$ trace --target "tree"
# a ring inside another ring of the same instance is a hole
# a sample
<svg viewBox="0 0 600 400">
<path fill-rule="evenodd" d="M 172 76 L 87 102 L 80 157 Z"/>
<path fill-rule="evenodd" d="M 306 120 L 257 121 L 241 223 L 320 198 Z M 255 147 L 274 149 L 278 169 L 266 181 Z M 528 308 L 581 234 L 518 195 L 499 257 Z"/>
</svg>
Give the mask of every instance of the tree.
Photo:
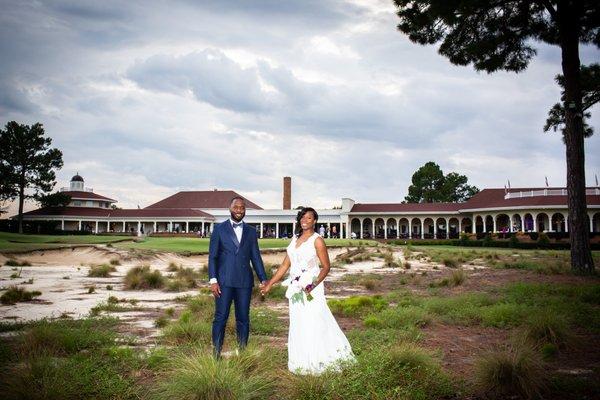
<svg viewBox="0 0 600 400">
<path fill-rule="evenodd" d="M 408 194 L 405 198 L 405 202 L 420 203 L 447 202 L 462 202 L 467 200 L 480 190 L 476 187 L 468 185 L 466 176 L 452 172 L 445 176 L 439 166 L 435 163 L 431 161 L 425 164 L 414 173 L 411 180 L 412 184 L 408 187 Z"/>
<path fill-rule="evenodd" d="M 64 207 L 68 205 L 71 200 L 71 196 L 65 193 L 59 192 L 55 192 L 55 193 L 39 195 L 36 199 L 41 207 Z"/>
<path fill-rule="evenodd" d="M 510 0 L 504 1 L 482 0 L 395 0 L 400 21 L 398 29 L 407 35 L 411 41 L 424 45 L 441 42 L 438 52 L 455 65 L 473 65 L 475 69 L 490 73 L 500 70 L 519 72 L 527 68 L 530 61 L 536 54 L 535 43 L 542 42 L 560 47 L 562 60 L 561 64 L 564 87 L 564 125 L 567 168 L 567 183 L 572 271 L 579 273 L 594 273 L 594 266 L 590 248 L 586 210 L 584 156 L 584 139 L 582 82 L 580 72 L 579 47 L 580 43 L 600 46 L 600 2 L 589 0 Z"/>
<path fill-rule="evenodd" d="M 13 200 L 19 196 L 18 227 L 19 234 L 23 232 L 22 226 L 23 206 L 26 198 L 39 198 L 43 192 L 49 192 L 55 184 L 55 174 L 54 169 L 61 168 L 63 164 L 61 151 L 55 148 L 49 148 L 53 139 L 44 137 L 45 133 L 42 124 L 38 123 L 30 126 L 11 121 L 7 123 L 4 130 L 0 129 L 0 173 L 0 186 L 4 199 Z M 26 194 L 26 190 L 33 190 L 34 194 Z"/>
<path fill-rule="evenodd" d="M 587 124 L 586 119 L 590 118 L 591 114 L 588 110 L 600 101 L 600 64 L 592 64 L 588 66 L 581 66 L 580 72 L 582 99 L 583 125 L 585 139 L 593 135 L 593 128 Z M 555 132 L 560 130 L 563 135 L 563 143 L 565 140 L 565 129 L 566 117 L 564 103 L 565 98 L 564 81 L 564 77 L 558 74 L 555 79 L 562 89 L 561 96 L 562 103 L 557 103 L 552 107 L 543 130 L 547 132 L 551 129 Z"/>
</svg>

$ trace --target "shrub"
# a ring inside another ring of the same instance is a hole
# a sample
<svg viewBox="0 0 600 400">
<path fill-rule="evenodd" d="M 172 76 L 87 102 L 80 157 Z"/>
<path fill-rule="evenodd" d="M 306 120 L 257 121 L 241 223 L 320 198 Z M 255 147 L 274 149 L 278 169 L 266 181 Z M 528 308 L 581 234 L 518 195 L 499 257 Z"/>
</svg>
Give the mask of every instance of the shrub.
<svg viewBox="0 0 600 400">
<path fill-rule="evenodd" d="M 447 257 L 443 259 L 442 262 L 446 267 L 451 268 L 457 268 L 459 265 L 458 261 L 456 259 L 448 257 Z"/>
<path fill-rule="evenodd" d="M 550 247 L 550 241 L 548 236 L 546 233 L 540 232 L 538 238 L 537 243 L 540 248 L 546 248 Z"/>
<path fill-rule="evenodd" d="M 450 278 L 450 283 L 454 286 L 458 286 L 465 282 L 466 278 L 466 274 L 464 270 L 460 268 L 459 269 L 452 271 L 452 274 Z"/>
<path fill-rule="evenodd" d="M 530 398 L 539 397 L 545 386 L 547 374 L 539 353 L 527 345 L 521 344 L 487 354 L 475 362 L 475 380 L 477 388 L 484 394 L 493 398 L 504 398 L 514 396 L 521 398 Z"/>
<path fill-rule="evenodd" d="M 199 320 L 189 311 L 187 310 L 182 313 L 177 321 L 167 325 L 163 332 L 163 338 L 170 343 L 194 343 L 208 346 L 210 344 L 211 338 L 212 325 L 206 321 Z"/>
<path fill-rule="evenodd" d="M 27 261 L 20 261 L 13 259 L 8 259 L 5 263 L 4 265 L 7 266 L 19 267 L 20 266 L 31 266 L 31 263 Z"/>
<path fill-rule="evenodd" d="M 567 321 L 565 317 L 548 312 L 544 312 L 540 313 L 535 313 L 525 321 L 524 332 L 525 337 L 538 345 L 551 344 L 558 348 L 563 348 L 570 340 L 571 336 Z"/>
<path fill-rule="evenodd" d="M 167 370 L 162 376 L 156 389 L 152 394 L 154 399 L 201 399 L 210 400 L 233 399 L 260 399 L 271 398 L 275 387 L 275 375 L 267 373 L 274 366 L 269 352 L 262 352 L 249 348 L 239 354 L 239 356 L 227 359 L 216 360 L 212 355 L 196 351 L 180 355 L 167 362 Z"/>
<path fill-rule="evenodd" d="M 110 265 L 116 266 L 121 265 L 120 260 L 116 258 L 114 258 L 109 261 Z"/>
<path fill-rule="evenodd" d="M 519 244 L 520 242 L 516 234 L 514 234 L 514 233 L 510 235 L 509 244 L 510 242 L 510 247 L 517 248 L 519 247 Z"/>
<path fill-rule="evenodd" d="M 171 272 L 175 272 L 179 270 L 180 266 L 179 266 L 174 262 L 170 262 L 167 268 L 167 271 Z"/>
<path fill-rule="evenodd" d="M 93 286 L 89 286 L 88 289 L 88 294 L 92 294 L 95 293 L 96 288 L 95 285 L 91 285 Z"/>
<path fill-rule="evenodd" d="M 403 264 L 404 269 L 408 270 L 411 269 L 411 263 L 407 261 L 406 260 Z"/>
<path fill-rule="evenodd" d="M 165 279 L 159 270 L 150 271 L 150 266 L 144 265 L 146 266 L 137 266 L 130 269 L 127 273 L 124 279 L 125 289 L 134 290 L 156 289 L 161 288 L 165 285 Z"/>
<path fill-rule="evenodd" d="M 10 286 L 7 291 L 3 293 L 0 297 L 0 302 L 3 304 L 15 304 L 18 302 L 27 302 L 33 300 L 33 298 L 41 295 L 42 293 L 38 291 L 28 291 L 22 288 L 15 286 Z"/>
<path fill-rule="evenodd" d="M 333 299 L 327 300 L 332 313 L 347 316 L 358 316 L 369 312 L 382 310 L 383 308 L 387 307 L 387 302 L 379 295 L 371 297 L 367 296 L 354 296 L 344 299 Z"/>
<path fill-rule="evenodd" d="M 113 265 L 107 264 L 100 264 L 102 265 L 97 265 L 91 266 L 89 271 L 88 273 L 88 277 L 111 277 L 110 273 L 116 271 L 116 269 Z"/>
</svg>

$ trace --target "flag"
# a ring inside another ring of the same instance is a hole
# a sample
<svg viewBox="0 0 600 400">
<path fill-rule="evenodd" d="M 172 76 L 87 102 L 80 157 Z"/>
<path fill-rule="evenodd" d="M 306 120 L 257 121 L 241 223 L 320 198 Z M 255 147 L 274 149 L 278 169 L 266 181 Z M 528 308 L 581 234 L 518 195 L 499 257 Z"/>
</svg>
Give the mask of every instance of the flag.
<svg viewBox="0 0 600 400">
<path fill-rule="evenodd" d="M 596 173 L 595 176 L 595 181 L 597 188 L 599 186 L 598 179 L 598 177 Z"/>
<path fill-rule="evenodd" d="M 510 180 L 508 180 L 508 189 L 510 190 L 511 187 Z"/>
<path fill-rule="evenodd" d="M 549 186 L 547 176 L 545 176 L 545 182 L 547 188 Z"/>
</svg>

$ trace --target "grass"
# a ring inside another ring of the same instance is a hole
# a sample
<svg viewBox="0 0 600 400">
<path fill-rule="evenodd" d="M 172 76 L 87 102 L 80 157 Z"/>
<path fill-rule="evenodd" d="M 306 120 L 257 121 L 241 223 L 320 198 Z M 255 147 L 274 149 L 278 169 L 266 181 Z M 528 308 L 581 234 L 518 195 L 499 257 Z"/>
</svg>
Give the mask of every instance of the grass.
<svg viewBox="0 0 600 400">
<path fill-rule="evenodd" d="M 121 236 L 108 236 L 86 235 L 39 235 L 21 234 L 4 232 L 0 232 L 0 252 L 5 251 L 29 251 L 39 249 L 46 249 L 63 247 L 67 245 L 98 244 L 114 243 L 132 239 Z"/>
<path fill-rule="evenodd" d="M 31 263 L 27 261 L 20 261 L 13 259 L 8 259 L 5 263 L 4 265 L 7 266 L 11 266 L 15 267 L 22 266 L 31 266 Z"/>
<path fill-rule="evenodd" d="M 147 237 L 142 240 L 134 242 L 130 241 L 113 244 L 115 247 L 142 250 L 165 251 L 171 252 L 195 254 L 208 252 L 209 238 L 169 237 Z M 284 249 L 289 245 L 290 239 L 259 239 L 259 247 L 262 249 Z M 354 246 L 355 244 L 346 239 L 325 239 L 327 246 L 345 246 L 350 245 Z M 369 243 L 375 243 L 372 241 L 366 241 Z"/>
<path fill-rule="evenodd" d="M 345 316 L 360 316 L 375 311 L 379 311 L 387 307 L 387 301 L 380 296 L 354 296 L 344 299 L 332 299 L 328 300 L 328 304 L 333 314 Z"/>
<path fill-rule="evenodd" d="M 110 273 L 112 272 L 116 272 L 116 268 L 115 268 L 114 264 L 102 264 L 98 265 L 95 265 L 91 266 L 88 273 L 88 277 L 101 277 L 105 278 L 111 276 Z"/>
<path fill-rule="evenodd" d="M 33 300 L 34 297 L 39 297 L 42 293 L 39 291 L 29 291 L 23 288 L 15 286 L 10 286 L 0 297 L 0 302 L 6 305 L 15 304 L 18 302 L 27 302 Z"/>
<path fill-rule="evenodd" d="M 485 396 L 492 398 L 508 398 L 513 397 L 530 399 L 540 397 L 546 386 L 548 375 L 540 355 L 536 350 L 525 344 L 518 344 L 509 347 L 491 352 L 478 359 L 475 366 L 475 384 L 479 392 Z"/>
<path fill-rule="evenodd" d="M 148 265 L 137 266 L 130 269 L 127 273 L 124 279 L 125 288 L 129 290 L 136 290 L 157 289 L 162 288 L 165 284 L 165 279 L 159 270 L 155 270 L 151 271 Z"/>
<path fill-rule="evenodd" d="M 211 342 L 211 338 L 212 326 L 210 322 L 195 318 L 193 313 L 189 310 L 185 310 L 180 316 L 178 320 L 166 326 L 162 333 L 163 340 L 167 343 L 172 344 L 178 344 L 191 343 L 208 348 Z"/>
</svg>

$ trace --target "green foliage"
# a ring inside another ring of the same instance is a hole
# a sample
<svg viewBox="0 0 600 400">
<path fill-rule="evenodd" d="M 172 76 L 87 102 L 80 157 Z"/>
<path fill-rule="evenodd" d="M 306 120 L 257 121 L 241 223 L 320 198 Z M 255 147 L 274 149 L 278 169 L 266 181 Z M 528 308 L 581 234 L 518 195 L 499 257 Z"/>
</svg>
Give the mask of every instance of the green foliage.
<svg viewBox="0 0 600 400">
<path fill-rule="evenodd" d="M 547 373 L 540 355 L 537 351 L 525 344 L 521 344 L 492 352 L 483 356 L 476 361 L 475 370 L 476 368 L 475 378 L 476 386 L 482 394 L 492 398 L 505 398 L 516 396 L 520 398 L 532 398 L 540 396 L 546 385 Z"/>
<path fill-rule="evenodd" d="M 41 295 L 42 293 L 39 291 L 29 291 L 20 287 L 14 286 L 10 286 L 0 297 L 0 302 L 3 304 L 15 304 L 18 302 L 25 302 L 33 300 L 33 298 Z"/>
<path fill-rule="evenodd" d="M 541 345 L 551 344 L 556 348 L 564 348 L 571 340 L 572 336 L 569 327 L 569 322 L 566 316 L 558 314 L 554 314 L 549 312 L 534 313 L 525 321 L 524 332 L 525 338 L 536 344 Z"/>
<path fill-rule="evenodd" d="M 202 399 L 211 400 L 234 399 L 263 399 L 268 398 L 274 393 L 275 385 L 275 376 L 267 372 L 273 367 L 273 360 L 269 355 L 270 351 L 259 351 L 252 348 L 248 348 L 238 356 L 227 359 L 217 360 L 208 353 L 194 352 L 177 356 L 168 362 L 166 371 L 161 375 L 157 388 L 152 393 L 152 399 Z"/>
<path fill-rule="evenodd" d="M 27 261 L 20 261 L 12 259 L 8 259 L 5 263 L 4 265 L 7 266 L 19 267 L 20 266 L 31 266 L 31 263 Z"/>
<path fill-rule="evenodd" d="M 45 132 L 42 124 L 38 123 L 31 126 L 20 124 L 15 121 L 11 121 L 6 124 L 4 129 L 0 129 L 0 182 L 0 200 L 12 200 L 24 192 L 19 201 L 23 202 L 26 198 L 36 198 L 42 192 L 49 192 L 55 184 L 55 169 L 60 169 L 63 165 L 62 155 L 61 151 L 55 148 L 49 148 L 52 142 L 51 138 L 44 136 Z M 18 213 L 19 226 L 19 232 L 22 233 L 22 211 Z M 25 194 L 30 192 L 34 194 Z"/>
<path fill-rule="evenodd" d="M 439 166 L 435 163 L 431 161 L 425 164 L 421 167 L 413 174 L 411 184 L 408 189 L 408 194 L 405 198 L 406 202 L 414 203 L 451 202 L 461 202 L 467 200 L 480 190 L 473 186 L 467 185 L 468 177 L 452 172 L 445 176 Z"/>
<path fill-rule="evenodd" d="M 286 328 L 279 317 L 279 313 L 266 307 L 251 307 L 250 312 L 250 325 L 251 333 L 261 335 L 274 335 L 281 334 Z"/>
<path fill-rule="evenodd" d="M 174 344 L 191 343 L 209 346 L 211 339 L 212 326 L 210 322 L 197 318 L 191 311 L 187 310 L 180 315 L 178 320 L 166 326 L 162 333 L 164 340 L 168 343 Z"/>
<path fill-rule="evenodd" d="M 376 296 L 354 296 L 344 299 L 332 299 L 328 300 L 328 304 L 332 312 L 332 313 L 347 316 L 359 316 L 373 311 L 377 311 L 381 310 L 387 306 L 387 301 L 377 294 Z"/>
<path fill-rule="evenodd" d="M 112 276 L 109 274 L 116 271 L 116 268 L 111 264 L 102 264 L 100 265 L 95 265 L 91 266 L 89 271 L 88 273 L 88 277 L 102 277 L 104 278 Z"/>
<path fill-rule="evenodd" d="M 41 207 L 64 207 L 68 205 L 71 200 L 71 196 L 65 193 L 61 192 L 54 192 L 56 193 L 44 194 L 38 195 L 36 199 Z"/>
<path fill-rule="evenodd" d="M 150 266 L 145 265 L 143 266 L 137 266 L 130 269 L 127 273 L 124 279 L 124 283 L 127 290 L 136 290 L 155 289 L 162 288 L 165 284 L 165 279 L 159 270 L 150 271 Z"/>
</svg>

